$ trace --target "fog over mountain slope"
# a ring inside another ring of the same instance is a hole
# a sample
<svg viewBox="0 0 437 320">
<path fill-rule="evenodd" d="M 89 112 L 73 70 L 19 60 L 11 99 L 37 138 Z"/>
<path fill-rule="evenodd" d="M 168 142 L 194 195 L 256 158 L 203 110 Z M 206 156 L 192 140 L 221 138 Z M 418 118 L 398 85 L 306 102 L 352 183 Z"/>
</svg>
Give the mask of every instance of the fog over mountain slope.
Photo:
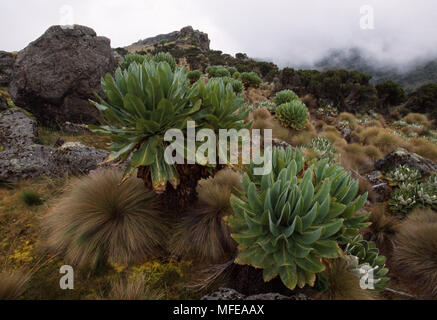
<svg viewBox="0 0 437 320">
<path fill-rule="evenodd" d="M 312 66 L 303 66 L 306 68 L 314 68 L 323 71 L 331 69 L 341 69 L 356 70 L 367 74 L 372 75 L 371 83 L 375 84 L 383 81 L 390 80 L 400 83 L 405 90 L 409 91 L 413 91 L 423 85 L 432 82 L 437 83 L 437 57 L 418 58 L 408 63 L 402 64 L 394 64 L 387 61 L 383 62 L 370 55 L 360 48 L 352 48 L 343 50 L 332 50 L 323 58 L 319 60 Z"/>
</svg>

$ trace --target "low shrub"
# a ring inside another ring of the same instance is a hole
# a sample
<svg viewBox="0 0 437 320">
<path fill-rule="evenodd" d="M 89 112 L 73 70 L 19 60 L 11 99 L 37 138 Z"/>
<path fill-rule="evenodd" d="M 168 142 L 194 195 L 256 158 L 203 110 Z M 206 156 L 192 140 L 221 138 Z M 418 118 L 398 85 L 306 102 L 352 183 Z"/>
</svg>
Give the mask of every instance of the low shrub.
<svg viewBox="0 0 437 320">
<path fill-rule="evenodd" d="M 262 81 L 258 74 L 254 72 L 244 72 L 240 74 L 240 79 L 246 87 L 258 87 L 262 82 Z"/>
<path fill-rule="evenodd" d="M 308 119 L 309 115 L 307 107 L 299 100 L 294 100 L 294 101 L 279 106 L 276 110 L 276 116 L 283 126 L 287 128 L 291 128 L 297 130 L 301 130 L 306 126 Z"/>
<path fill-rule="evenodd" d="M 197 82 L 201 77 L 202 73 L 198 70 L 195 70 L 191 71 L 187 73 L 187 77 L 190 81 L 192 83 Z"/>
<path fill-rule="evenodd" d="M 283 104 L 291 102 L 294 100 L 296 100 L 300 98 L 291 90 L 284 90 L 279 92 L 278 92 L 275 97 L 275 102 L 277 106 L 279 106 Z"/>
<path fill-rule="evenodd" d="M 231 75 L 229 71 L 223 66 L 208 66 L 205 71 L 208 75 L 210 78 L 223 77 L 230 77 Z"/>
<path fill-rule="evenodd" d="M 43 201 L 38 193 L 34 191 L 29 190 L 25 190 L 21 192 L 20 197 L 21 201 L 28 206 L 38 206 L 42 204 L 44 202 Z"/>
</svg>

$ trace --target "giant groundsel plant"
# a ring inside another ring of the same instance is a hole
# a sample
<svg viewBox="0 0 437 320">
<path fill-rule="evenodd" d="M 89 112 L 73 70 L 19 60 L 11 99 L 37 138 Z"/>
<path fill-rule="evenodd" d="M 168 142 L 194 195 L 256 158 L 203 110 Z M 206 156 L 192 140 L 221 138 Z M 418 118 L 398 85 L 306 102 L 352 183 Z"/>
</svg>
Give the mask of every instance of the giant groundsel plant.
<svg viewBox="0 0 437 320">
<path fill-rule="evenodd" d="M 370 214 L 357 214 L 367 200 L 367 194 L 358 197 L 358 182 L 352 179 L 350 174 L 337 165 L 328 165 L 328 160 L 322 160 L 308 167 L 300 151 L 293 152 L 290 148 L 286 149 L 274 148 L 272 153 L 273 169 L 269 175 L 257 176 L 252 175 L 253 164 L 243 178 L 243 195 L 239 197 L 233 196 L 231 201 L 235 215 L 229 217 L 228 222 L 233 231 L 232 236 L 239 246 L 239 254 L 236 260 L 237 263 L 263 269 L 264 280 L 269 281 L 278 276 L 288 288 L 293 289 L 297 286 L 302 288 L 306 285 L 314 286 L 317 274 L 325 270 L 324 259 L 333 259 L 343 255 L 339 244 L 346 243 L 364 227 L 369 226 L 365 222 Z"/>
<path fill-rule="evenodd" d="M 102 87 L 107 99 L 98 97 L 98 102 L 92 102 L 101 113 L 107 124 L 100 126 L 91 126 L 92 130 L 97 133 L 110 136 L 114 143 L 108 148 L 111 152 L 106 162 L 118 161 L 123 162 L 130 158 L 126 176 L 132 173 L 137 169 L 141 169 L 138 174 L 159 194 L 166 192 L 169 188 L 169 183 L 174 189 L 183 188 L 190 188 L 182 193 L 188 194 L 197 185 L 197 181 L 206 175 L 203 169 L 199 177 L 191 170 L 182 170 L 180 165 L 169 165 L 164 158 L 164 152 L 169 143 L 164 141 L 165 133 L 171 129 L 179 129 L 186 133 L 187 121 L 196 121 L 196 129 L 209 128 L 216 132 L 220 129 L 241 128 L 249 126 L 242 121 L 247 117 L 247 113 L 239 111 L 243 103 L 242 98 L 235 95 L 230 84 L 226 86 L 219 80 L 209 84 L 198 82 L 191 86 L 187 78 L 187 73 L 185 69 L 176 67 L 174 72 L 167 62 L 158 62 L 151 60 L 146 60 L 141 64 L 132 61 L 127 70 L 117 69 L 114 76 L 107 74 L 102 81 Z M 187 159 L 187 151 L 182 155 Z M 206 164 L 195 163 L 202 166 Z"/>
</svg>

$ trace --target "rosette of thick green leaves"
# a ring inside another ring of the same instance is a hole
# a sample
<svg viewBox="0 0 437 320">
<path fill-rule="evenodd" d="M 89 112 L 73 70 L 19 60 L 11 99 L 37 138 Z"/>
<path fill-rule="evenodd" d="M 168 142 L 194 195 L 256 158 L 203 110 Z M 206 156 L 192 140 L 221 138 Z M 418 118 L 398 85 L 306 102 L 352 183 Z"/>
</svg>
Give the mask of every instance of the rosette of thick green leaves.
<svg viewBox="0 0 437 320">
<path fill-rule="evenodd" d="M 386 276 L 389 271 L 385 266 L 386 257 L 379 255 L 379 251 L 374 242 L 364 240 L 362 235 L 358 235 L 346 246 L 345 253 L 349 259 L 349 265 L 356 274 L 362 277 L 364 273 L 368 273 L 369 277 L 368 279 L 373 282 L 374 290 L 380 291 L 385 289 L 387 286 L 390 279 Z"/>
<path fill-rule="evenodd" d="M 195 121 L 198 128 L 224 129 L 241 127 L 245 114 L 237 112 L 242 103 L 241 99 L 236 97 L 231 87 L 225 87 L 222 82 L 207 86 L 199 83 L 191 87 L 187 78 L 187 71 L 183 68 L 176 68 L 174 73 L 167 62 L 147 61 L 139 65 L 135 62 L 130 64 L 128 70 L 117 69 L 114 76 L 107 74 L 102 81 L 102 86 L 107 98 L 107 102 L 98 96 L 99 102 L 92 102 L 102 114 L 107 124 L 100 126 L 89 126 L 93 131 L 99 134 L 110 136 L 113 142 L 109 148 L 110 154 L 105 162 L 120 161 L 125 161 L 132 155 L 126 172 L 126 176 L 139 167 L 150 167 L 150 172 L 153 188 L 159 193 L 164 192 L 169 181 L 176 189 L 180 182 L 178 173 L 174 165 L 168 165 L 164 158 L 165 147 L 169 144 L 164 141 L 165 133 L 171 129 L 179 129 L 186 133 L 187 121 Z M 187 159 L 188 155 L 186 151 L 183 156 Z"/>
<path fill-rule="evenodd" d="M 292 101 L 281 105 L 276 109 L 276 115 L 277 119 L 281 122 L 284 127 L 290 128 L 298 130 L 303 129 L 307 123 L 308 117 L 308 110 L 304 103 L 297 99 Z"/>
<path fill-rule="evenodd" d="M 152 58 L 146 55 L 134 54 L 129 54 L 124 57 L 123 58 L 120 64 L 120 68 L 123 70 L 124 70 L 128 69 L 131 63 L 136 62 L 137 64 L 141 64 L 145 61 L 150 61 L 151 59 Z"/>
<path fill-rule="evenodd" d="M 233 231 L 232 236 L 239 245 L 239 253 L 236 263 L 262 268 L 265 281 L 269 281 L 279 275 L 282 281 L 288 288 L 293 289 L 297 286 L 301 288 L 308 284 L 313 287 L 317 274 L 325 270 L 323 259 L 338 258 L 342 253 L 339 247 L 339 242 L 357 234 L 358 230 L 368 225 L 364 222 L 370 214 L 356 215 L 367 199 L 367 195 L 358 196 L 358 182 L 351 179 L 349 174 L 337 166 L 328 166 L 326 160 L 317 163 L 309 168 L 305 169 L 305 162 L 300 151 L 292 152 L 290 148 L 286 150 L 273 148 L 273 171 L 267 176 L 253 176 L 250 169 L 243 177 L 244 195 L 240 198 L 233 196 L 231 200 L 235 215 L 229 217 L 228 222 Z"/>
<path fill-rule="evenodd" d="M 235 94 L 231 83 L 225 84 L 219 77 L 213 81 L 210 81 L 206 84 L 200 81 L 195 83 L 192 87 L 190 93 L 190 100 L 194 102 L 199 100 L 202 101 L 202 108 L 192 119 L 197 121 L 196 126 L 199 128 L 208 128 L 214 130 L 217 134 L 219 129 L 235 129 L 239 130 L 245 128 L 249 128 L 251 124 L 245 124 L 244 121 L 250 112 L 248 110 L 244 111 L 244 96 Z"/>
</svg>

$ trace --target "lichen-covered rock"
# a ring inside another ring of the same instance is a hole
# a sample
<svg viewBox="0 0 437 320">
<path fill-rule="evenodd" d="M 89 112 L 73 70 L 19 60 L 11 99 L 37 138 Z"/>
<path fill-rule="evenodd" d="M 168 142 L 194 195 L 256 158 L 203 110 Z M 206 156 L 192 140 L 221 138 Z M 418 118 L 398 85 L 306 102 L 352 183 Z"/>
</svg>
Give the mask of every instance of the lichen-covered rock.
<svg viewBox="0 0 437 320">
<path fill-rule="evenodd" d="M 70 173 L 75 175 L 80 174 L 85 174 L 98 168 L 100 163 L 102 163 L 108 155 L 108 152 L 106 151 L 83 145 L 82 143 L 78 142 L 68 142 L 54 150 L 52 159 L 54 163 L 57 167 L 64 168 Z"/>
<path fill-rule="evenodd" d="M 87 100 L 94 97 L 94 92 L 101 93 L 101 77 L 115 69 L 115 63 L 110 44 L 110 40 L 104 37 L 98 37 L 94 31 L 88 27 L 75 25 L 74 28 L 64 28 L 60 26 L 52 26 L 39 38 L 30 44 L 23 50 L 19 52 L 14 64 L 14 77 L 9 86 L 10 95 L 15 104 L 29 111 L 36 116 L 41 123 L 51 127 L 56 127 L 67 121 L 74 123 L 98 123 L 99 113 Z"/>
<path fill-rule="evenodd" d="M 5 182 L 14 182 L 22 179 L 33 178 L 44 175 L 51 176 L 61 176 L 65 174 L 71 174 L 75 175 L 88 173 L 93 170 L 99 168 L 99 164 L 107 157 L 108 152 L 87 146 L 75 142 L 65 143 L 58 148 L 38 144 L 38 130 L 36 121 L 28 117 L 22 110 L 16 109 L 10 109 L 0 114 L 0 181 Z"/>
<path fill-rule="evenodd" d="M 252 301 L 262 301 L 283 300 L 311 300 L 310 298 L 302 294 L 298 294 L 291 296 L 286 296 L 276 293 L 269 293 L 246 296 L 240 293 L 233 289 L 225 288 L 220 288 L 219 290 L 203 297 L 201 300 L 213 300 L 232 301 L 236 301 L 240 300 L 241 301 L 245 300 Z"/>
<path fill-rule="evenodd" d="M 10 108 L 0 115 L 0 144 L 5 149 L 12 148 L 17 149 L 24 148 L 32 144 L 38 143 L 38 129 L 36 121 L 30 118 L 21 110 L 17 108 Z"/>
<path fill-rule="evenodd" d="M 375 169 L 380 170 L 386 171 L 401 165 L 407 165 L 413 168 L 420 170 L 422 174 L 429 174 L 433 172 L 437 172 L 437 163 L 434 161 L 423 157 L 415 153 L 410 152 L 403 148 L 398 148 L 392 152 L 382 159 L 376 161 L 375 165 Z"/>
<path fill-rule="evenodd" d="M 13 76 L 14 58 L 13 54 L 4 51 L 0 51 L 0 86 L 8 86 Z"/>
</svg>

